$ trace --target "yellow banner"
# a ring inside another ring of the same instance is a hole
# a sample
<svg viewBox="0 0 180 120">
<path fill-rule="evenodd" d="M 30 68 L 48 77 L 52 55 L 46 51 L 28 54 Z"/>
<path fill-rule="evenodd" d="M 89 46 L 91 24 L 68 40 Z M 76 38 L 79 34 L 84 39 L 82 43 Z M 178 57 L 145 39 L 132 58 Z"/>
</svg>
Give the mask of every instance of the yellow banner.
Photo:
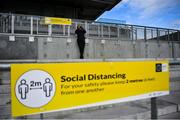
<svg viewBox="0 0 180 120">
<path fill-rule="evenodd" d="M 71 19 L 63 18 L 47 17 L 45 17 L 44 24 L 48 24 L 61 25 L 71 25 L 72 24 L 72 20 Z"/>
<path fill-rule="evenodd" d="M 19 116 L 38 113 L 50 112 L 60 110 L 64 110 L 80 108 L 114 103 L 127 101 L 147 98 L 165 95 L 169 93 L 169 70 L 168 61 L 135 61 L 131 62 L 97 62 L 75 63 L 63 63 L 41 64 L 11 64 L 11 84 L 12 106 L 12 116 Z"/>
</svg>

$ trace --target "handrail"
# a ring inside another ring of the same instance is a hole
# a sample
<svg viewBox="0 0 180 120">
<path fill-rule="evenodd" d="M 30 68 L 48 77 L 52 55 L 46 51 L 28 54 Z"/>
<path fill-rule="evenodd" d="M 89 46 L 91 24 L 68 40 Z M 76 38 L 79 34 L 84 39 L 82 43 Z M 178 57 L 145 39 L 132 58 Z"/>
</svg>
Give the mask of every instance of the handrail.
<svg viewBox="0 0 180 120">
<path fill-rule="evenodd" d="M 34 60 L 36 59 L 32 60 L 0 60 L 0 71 L 3 70 L 10 70 L 11 63 L 12 64 L 18 64 L 33 63 L 68 63 L 83 62 L 109 62 L 124 61 L 141 61 L 156 60 L 166 60 L 164 59 L 157 59 L 151 58 L 153 59 L 140 58 L 142 59 L 56 59 L 58 60 L 53 59 L 45 60 L 46 59 L 40 60 Z M 170 59 L 169 61 L 169 65 L 180 65 L 180 60 L 174 60 Z"/>
<path fill-rule="evenodd" d="M 163 60 L 176 61 L 180 61 L 180 58 L 118 58 L 114 59 L 107 58 L 103 59 L 18 59 L 20 60 L 16 59 L 12 60 L 13 59 L 1 60 L 0 59 L 0 63 L 40 63 L 51 62 L 49 63 L 58 62 L 89 62 L 93 61 L 91 62 L 98 61 L 108 61 L 106 62 L 115 61 L 142 61 L 147 60 L 145 61 L 150 60 Z"/>
<path fill-rule="evenodd" d="M 127 24 L 121 24 L 123 23 L 118 24 L 105 22 L 100 22 L 91 20 L 81 19 L 74 19 L 72 20 L 77 21 L 86 22 L 84 21 L 89 22 L 93 22 L 91 23 L 95 22 L 93 23 L 105 24 L 120 25 L 133 26 L 142 27 L 153 28 L 157 29 L 155 28 L 162 29 L 174 30 L 178 30 L 179 29 L 165 28 L 160 27 L 148 26 L 139 25 Z M 12 13 L 14 14 L 10 13 L 11 14 L 7 13 L 0 13 L 0 15 L 13 15 L 18 16 L 33 17 L 45 17 L 47 16 L 33 15 L 28 15 L 20 14 L 16 14 Z"/>
<path fill-rule="evenodd" d="M 180 30 L 176 29 L 164 28 L 156 27 L 144 26 L 140 25 L 124 24 L 118 24 L 102 22 L 86 20 L 76 19 L 72 19 L 73 23 L 76 27 L 77 24 L 83 24 L 87 30 L 87 38 L 90 34 L 89 29 L 91 27 L 89 26 L 94 24 L 98 27 L 106 26 L 111 27 L 116 27 L 117 31 L 116 33 L 112 35 L 112 36 L 115 35 L 115 38 L 119 38 L 119 33 L 120 35 L 119 29 L 123 29 L 126 30 L 127 28 L 125 27 L 129 27 L 128 29 L 131 30 L 127 33 L 131 36 L 125 36 L 129 39 L 134 39 L 132 31 L 136 30 L 136 32 L 138 28 L 141 28 L 142 30 L 141 32 L 145 31 L 144 32 L 144 38 L 142 38 L 146 40 L 147 36 L 146 30 L 151 30 L 151 32 L 150 34 L 156 34 L 152 32 L 152 30 L 154 30 L 159 33 L 162 29 L 164 33 L 164 34 L 151 39 L 158 39 L 158 37 L 166 37 L 168 38 L 168 41 L 174 41 L 174 38 L 170 39 L 169 35 L 174 36 L 175 33 L 177 33 L 177 39 L 176 37 L 175 41 L 180 41 Z M 30 33 L 26 35 L 39 35 L 38 31 L 39 32 L 40 31 L 38 22 L 39 23 L 41 19 L 37 19 L 37 21 L 35 22 L 37 31 L 36 32 L 38 33 L 33 33 L 33 28 L 31 28 L 34 24 L 33 20 L 35 20 L 36 20 L 37 17 L 40 18 L 46 17 L 44 16 L 27 15 L 17 14 L 10 14 L 0 13 L 0 15 L 9 15 L 11 18 L 11 23 L 9 23 L 9 26 L 11 26 L 11 32 L 9 31 L 11 34 L 12 35 L 16 35 L 15 32 L 15 19 L 13 19 L 17 16 L 28 17 L 30 17 L 31 20 L 27 23 L 31 24 L 30 26 L 26 27 L 30 29 L 27 30 L 31 32 Z M 114 38 L 112 37 L 111 37 L 111 33 L 110 28 L 107 32 L 106 30 L 106 34 L 108 32 L 109 35 L 103 34 L 105 33 L 103 29 L 99 28 L 101 29 L 98 34 L 99 35 L 106 38 L 107 37 Z M 64 27 L 63 30 L 63 36 L 65 35 L 70 36 L 71 34 L 70 29 L 69 31 L 70 26 L 68 26 L 68 31 L 64 31 Z M 49 28 L 48 29 L 46 32 L 50 33 L 49 32 Z M 49 27 L 51 28 L 53 27 L 51 26 Z M 57 34 L 60 35 L 61 37 L 61 34 Z M 7 33 L 9 32 L 4 32 Z M 150 35 L 153 36 L 155 35 Z M 21 21 L 23 21 L 22 19 Z M 21 33 L 20 31 L 19 33 Z M 49 35 L 48 33 L 47 35 Z M 165 38 L 161 38 L 163 39 Z M 136 35 L 137 37 L 137 34 Z"/>
</svg>

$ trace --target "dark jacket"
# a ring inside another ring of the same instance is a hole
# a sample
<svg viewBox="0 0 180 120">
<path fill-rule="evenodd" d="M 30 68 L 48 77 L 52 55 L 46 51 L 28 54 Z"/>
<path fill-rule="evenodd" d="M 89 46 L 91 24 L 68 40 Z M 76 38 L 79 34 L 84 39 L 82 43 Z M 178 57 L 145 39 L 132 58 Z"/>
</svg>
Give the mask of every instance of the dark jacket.
<svg viewBox="0 0 180 120">
<path fill-rule="evenodd" d="M 85 36 L 83 35 L 87 32 L 81 27 L 77 29 L 76 29 L 75 33 L 77 34 L 77 39 L 80 41 L 84 41 L 85 40 Z"/>
</svg>

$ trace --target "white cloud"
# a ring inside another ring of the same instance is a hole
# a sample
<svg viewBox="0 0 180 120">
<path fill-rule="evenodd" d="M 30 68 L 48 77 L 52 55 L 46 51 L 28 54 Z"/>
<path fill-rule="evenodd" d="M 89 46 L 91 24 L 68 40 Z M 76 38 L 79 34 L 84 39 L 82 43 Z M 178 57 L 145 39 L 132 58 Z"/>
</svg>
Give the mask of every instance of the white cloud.
<svg viewBox="0 0 180 120">
<path fill-rule="evenodd" d="M 176 1 L 180 1 L 180 0 L 123 0 L 119 3 L 121 4 L 116 5 L 114 9 L 113 10 L 113 11 L 117 11 L 118 12 L 122 7 L 127 6 L 127 9 L 129 9 L 125 11 L 130 11 L 131 13 L 136 12 L 138 18 L 141 19 L 147 18 L 151 18 L 151 17 L 156 15 L 163 9 L 169 8 L 169 6 L 172 6 L 178 2 Z"/>
<path fill-rule="evenodd" d="M 126 20 L 127 23 L 135 24 L 139 25 L 158 26 L 163 26 L 165 27 L 170 25 L 174 21 L 173 24 L 179 24 L 180 20 L 179 15 L 180 17 L 180 9 L 178 9 L 178 6 L 180 6 L 180 0 L 122 0 L 121 2 L 112 9 L 112 11 L 105 12 L 103 16 L 107 16 L 107 19 L 110 15 L 110 18 L 115 19 L 121 19 Z M 174 19 L 178 20 L 176 22 Z"/>
<path fill-rule="evenodd" d="M 158 1 L 156 0 L 130 0 L 129 4 L 130 6 L 131 7 L 137 9 L 142 9 L 147 8 L 156 3 Z"/>
<path fill-rule="evenodd" d="M 180 30 L 180 19 L 177 19 L 173 21 L 170 25 L 171 28 L 178 29 Z"/>
<path fill-rule="evenodd" d="M 146 18 L 149 17 L 147 18 L 157 15 L 160 11 L 161 13 L 161 10 L 166 8 L 169 4 L 169 1 L 171 0 L 133 0 L 130 2 L 130 6 L 135 9 L 139 9 L 140 13 L 140 14 L 139 18 L 142 19 Z"/>
<path fill-rule="evenodd" d="M 137 10 L 139 13 L 139 17 L 140 19 L 149 18 L 153 16 L 155 16 L 159 14 L 161 12 L 163 11 L 161 10 L 165 10 L 175 5 L 180 3 L 180 1 L 178 0 L 123 0 L 122 3 L 123 4 L 128 4 L 131 10 Z"/>
<path fill-rule="evenodd" d="M 121 4 L 125 4 L 129 2 L 130 1 L 132 0 L 122 0 L 121 3 Z"/>
<path fill-rule="evenodd" d="M 178 19 L 174 21 L 174 24 L 179 24 L 180 26 L 180 19 Z"/>
</svg>

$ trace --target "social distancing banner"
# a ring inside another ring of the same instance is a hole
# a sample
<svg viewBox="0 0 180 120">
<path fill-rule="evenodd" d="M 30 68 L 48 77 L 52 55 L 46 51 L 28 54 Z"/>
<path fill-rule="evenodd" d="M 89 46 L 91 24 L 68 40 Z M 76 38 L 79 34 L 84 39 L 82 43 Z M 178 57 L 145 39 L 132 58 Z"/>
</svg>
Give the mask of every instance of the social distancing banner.
<svg viewBox="0 0 180 120">
<path fill-rule="evenodd" d="M 74 63 L 61 63 L 39 64 L 11 64 L 11 78 L 12 112 L 12 116 L 18 116 L 55 111 L 73 109 L 94 106 L 114 103 L 134 100 L 153 97 L 165 95 L 169 94 L 169 70 L 168 61 L 129 61 L 125 62 L 96 62 Z"/>
</svg>

